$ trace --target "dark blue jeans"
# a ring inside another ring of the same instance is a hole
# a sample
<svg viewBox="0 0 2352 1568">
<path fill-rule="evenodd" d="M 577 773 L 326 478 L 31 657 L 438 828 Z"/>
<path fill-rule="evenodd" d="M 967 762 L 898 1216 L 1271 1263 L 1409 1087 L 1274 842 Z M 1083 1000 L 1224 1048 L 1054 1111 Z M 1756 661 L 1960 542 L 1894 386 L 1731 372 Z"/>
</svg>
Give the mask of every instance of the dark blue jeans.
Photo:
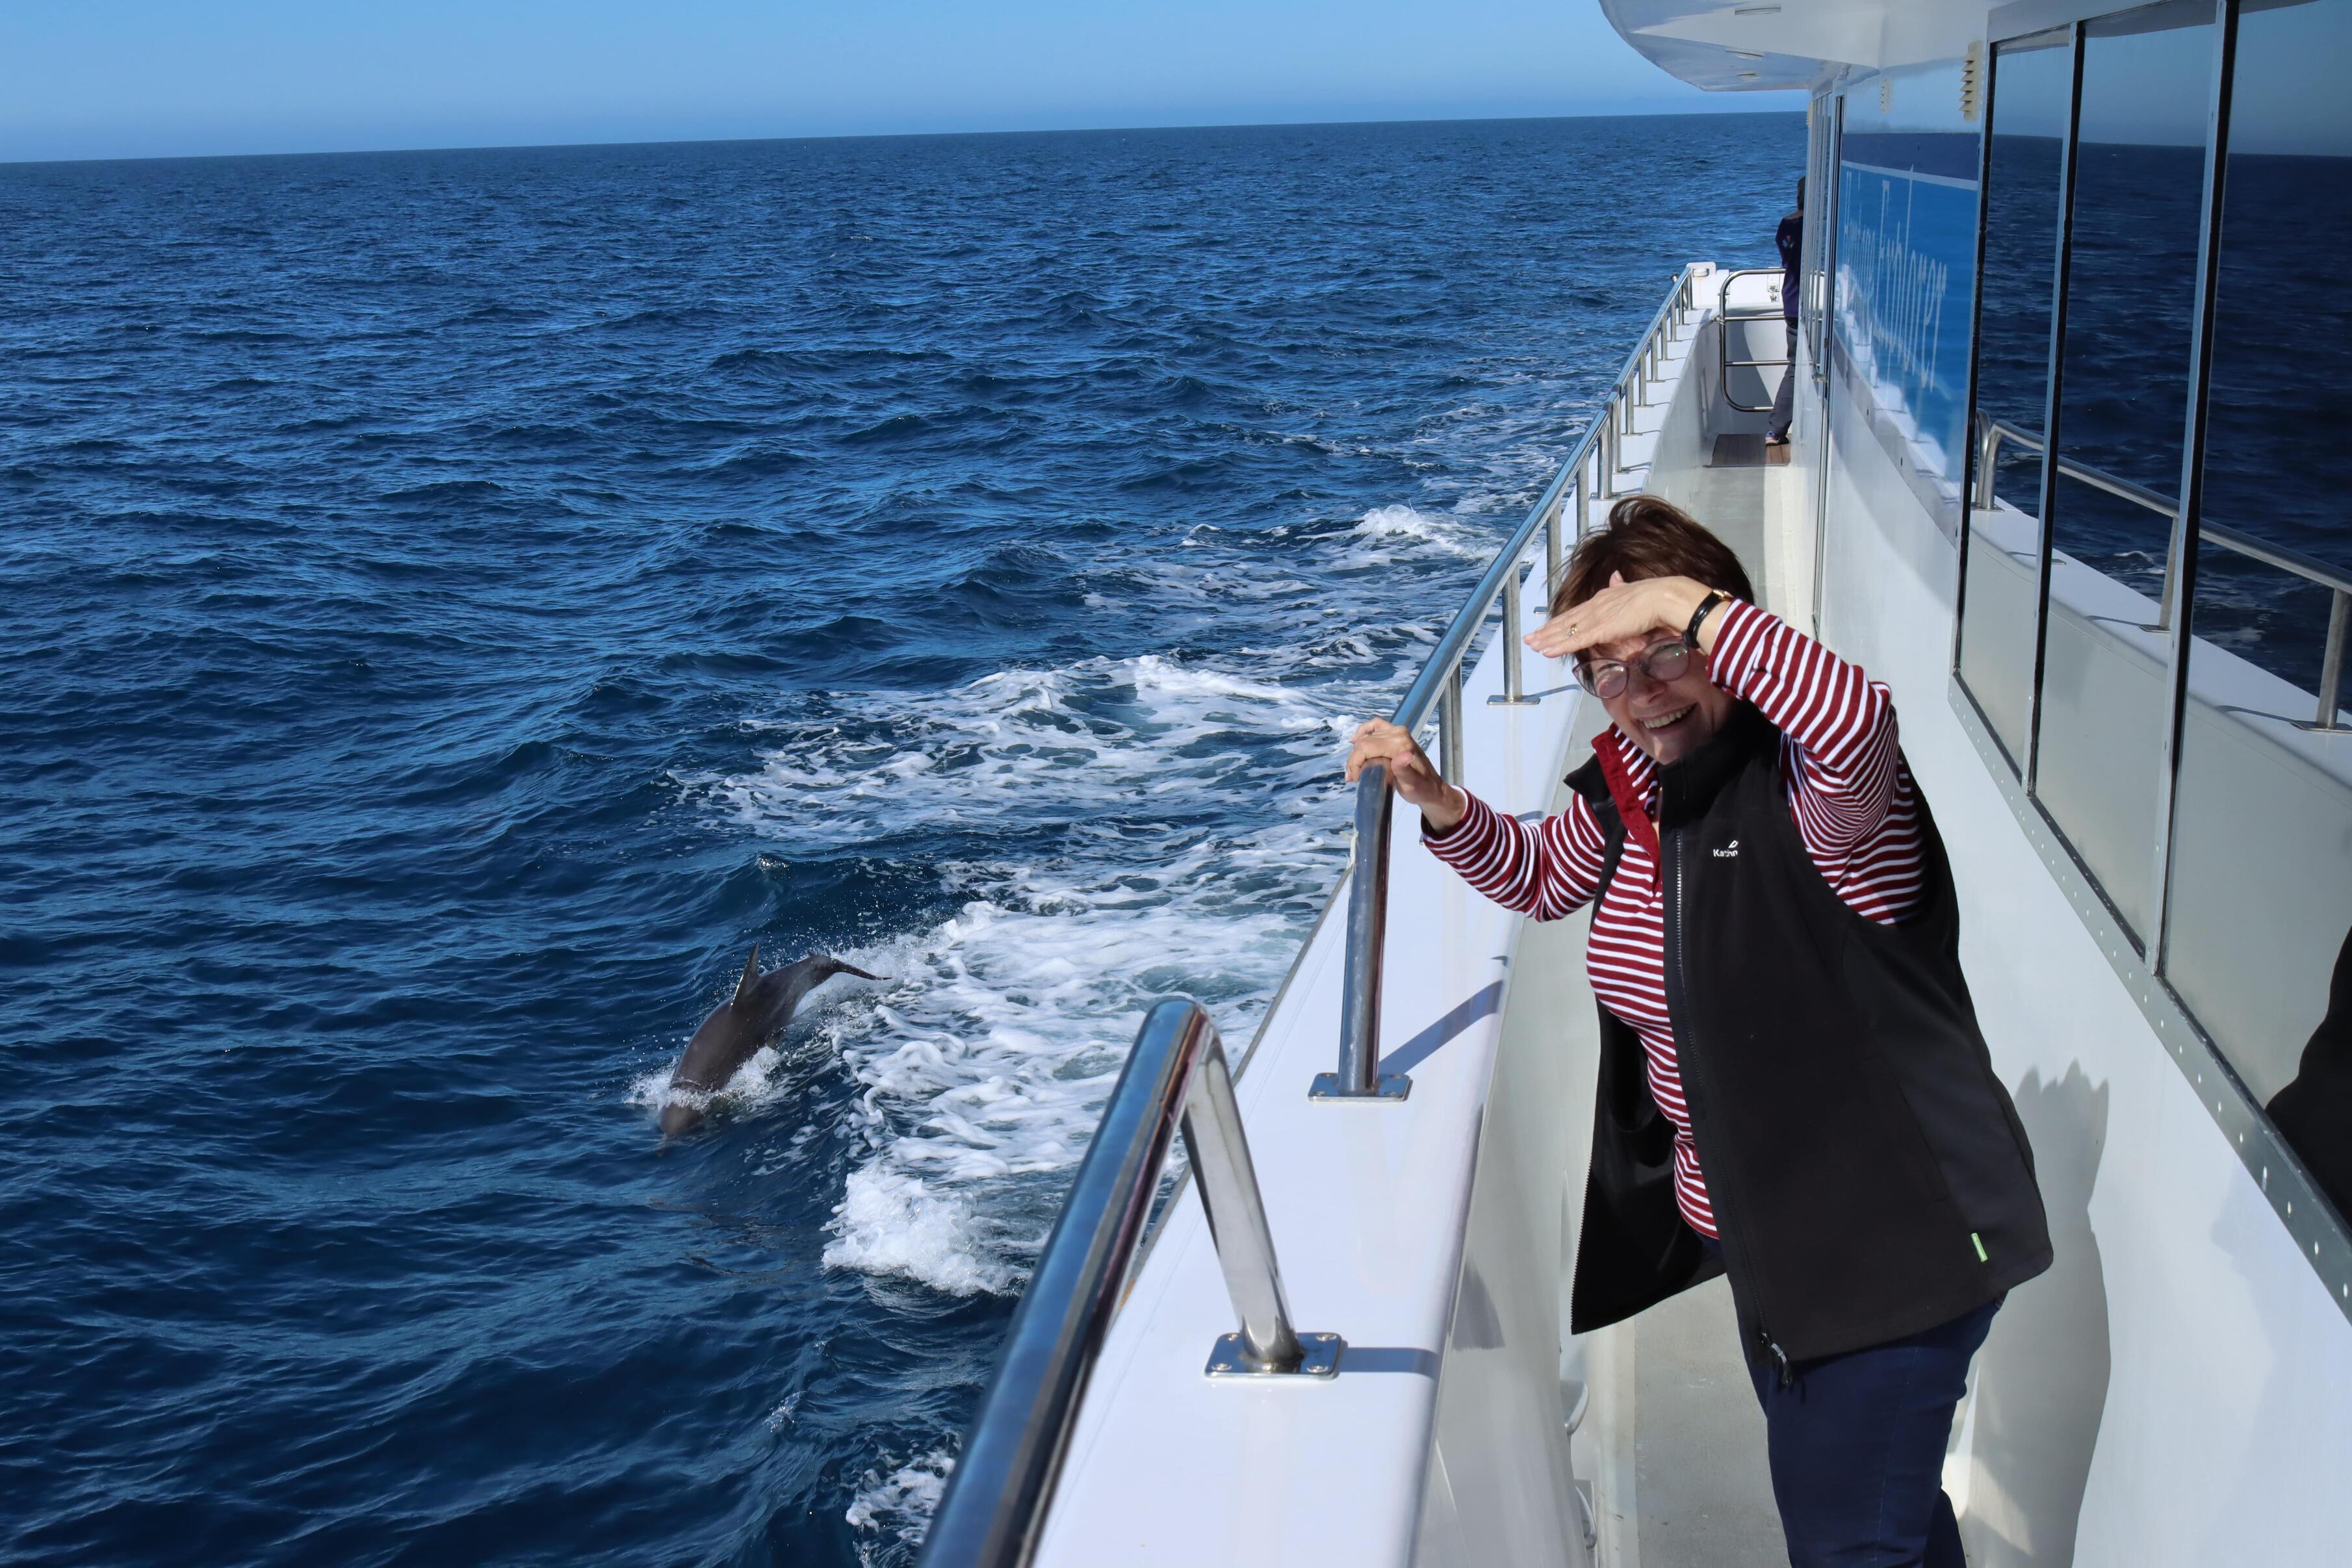
<svg viewBox="0 0 2352 1568">
<path fill-rule="evenodd" d="M 1741 1325 L 1750 1377 L 1767 1420 L 1770 1474 L 1793 1568 L 1965 1568 L 1953 1506 L 1941 1486 L 1941 1472 L 1956 1405 L 1964 1393 L 1968 1368 L 2001 1302 L 1997 1301 L 1921 1333 L 1842 1354 L 1794 1364 L 1788 1386 L 1769 1359 L 1759 1365 L 1753 1332 Z"/>
</svg>

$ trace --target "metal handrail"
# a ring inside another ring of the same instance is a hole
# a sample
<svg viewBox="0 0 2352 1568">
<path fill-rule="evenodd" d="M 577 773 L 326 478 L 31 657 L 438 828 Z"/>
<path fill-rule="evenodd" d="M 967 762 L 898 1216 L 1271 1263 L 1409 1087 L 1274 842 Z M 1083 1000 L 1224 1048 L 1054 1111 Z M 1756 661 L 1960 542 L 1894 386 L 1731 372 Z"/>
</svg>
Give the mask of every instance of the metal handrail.
<svg viewBox="0 0 2352 1568">
<path fill-rule="evenodd" d="M 1020 1568 L 1035 1550 L 1073 1422 L 1146 1230 L 1169 1148 L 1180 1130 L 1240 1328 L 1211 1347 L 1210 1376 L 1330 1376 L 1345 1346 L 1338 1335 L 1295 1332 L 1220 1037 L 1206 1009 L 1188 998 L 1161 1000 L 1147 1017 L 1007 1333 L 1003 1356 L 929 1527 L 920 1562 L 924 1568 Z"/>
<path fill-rule="evenodd" d="M 2347 629 L 2352 627 L 2352 575 L 2296 549 L 2263 541 L 2232 528 L 2200 518 L 2200 538 L 2332 591 L 2329 627 L 2324 646 L 2316 718 L 2307 727 L 2324 731 L 2347 728 L 2337 723 Z M 1972 504 L 1976 510 L 1990 510 L 1994 506 L 1996 470 L 2000 447 L 2006 441 L 2046 455 L 2047 442 L 2018 426 L 1979 413 L 1978 462 Z M 2088 465 L 2061 456 L 2057 472 L 2168 518 L 2175 517 L 2179 507 L 2174 499 Z M 2168 548 L 2158 616 L 2151 630 L 2168 630 L 2173 612 L 2178 566 Z"/>
<path fill-rule="evenodd" d="M 1748 405 L 1739 403 L 1730 395 L 1728 370 L 1734 368 L 1762 369 L 1779 367 L 1793 367 L 1793 358 L 1733 361 L 1728 357 L 1729 322 L 1785 319 L 1785 305 L 1768 311 L 1732 312 L 1728 305 L 1728 292 L 1737 278 L 1753 276 L 1785 276 L 1780 267 L 1738 269 L 1722 275 L 1723 281 L 1718 292 L 1717 312 L 1718 374 L 1725 402 L 1732 408 L 1746 413 L 1770 412 L 1771 404 Z"/>
<path fill-rule="evenodd" d="M 1622 473 L 1622 443 L 1636 407 L 1646 403 L 1649 383 L 1661 376 L 1685 312 L 1694 308 L 1695 267 L 1685 266 L 1622 366 L 1603 407 L 1453 619 L 1391 716 L 1392 724 L 1417 731 L 1435 708 L 1441 718 L 1440 771 L 1448 783 L 1458 783 L 1462 771 L 1462 689 L 1466 654 L 1497 598 L 1501 598 L 1504 692 L 1489 703 L 1525 705 L 1519 627 L 1519 562 L 1538 531 L 1547 533 L 1547 599 L 1558 591 L 1564 557 L 1562 523 L 1572 496 L 1578 537 L 1589 530 L 1591 502 L 1614 497 L 1616 478 Z M 1318 1102 L 1402 1102 L 1411 1092 L 1408 1076 L 1378 1073 L 1382 956 L 1386 925 L 1388 850 L 1393 807 L 1385 766 L 1375 762 L 1360 774 L 1354 813 L 1354 868 L 1348 915 L 1340 1035 L 1336 1072 L 1316 1074 L 1308 1093 Z"/>
</svg>

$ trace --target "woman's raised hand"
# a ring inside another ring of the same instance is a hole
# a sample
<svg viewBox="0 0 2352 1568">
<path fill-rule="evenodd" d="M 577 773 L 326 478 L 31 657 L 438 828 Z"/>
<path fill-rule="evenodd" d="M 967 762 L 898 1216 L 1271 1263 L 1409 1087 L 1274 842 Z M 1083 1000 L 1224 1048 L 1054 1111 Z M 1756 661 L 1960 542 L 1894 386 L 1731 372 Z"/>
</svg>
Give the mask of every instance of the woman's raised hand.
<svg viewBox="0 0 2352 1568">
<path fill-rule="evenodd" d="M 1356 781 L 1366 766 L 1375 762 L 1385 764 L 1390 785 L 1400 797 L 1420 810 L 1431 828 L 1442 833 L 1457 824 L 1468 809 L 1461 791 L 1445 784 L 1409 731 L 1389 721 L 1375 719 L 1364 723 L 1355 734 L 1345 773 L 1348 781 Z"/>
<path fill-rule="evenodd" d="M 1708 591 L 1694 580 L 1682 577 L 1646 579 L 1627 583 L 1621 574 L 1612 574 L 1610 585 L 1585 601 L 1552 617 L 1523 639 L 1528 647 L 1546 657 L 1566 657 L 1597 645 L 1645 637 L 1658 630 L 1680 632 Z"/>
</svg>

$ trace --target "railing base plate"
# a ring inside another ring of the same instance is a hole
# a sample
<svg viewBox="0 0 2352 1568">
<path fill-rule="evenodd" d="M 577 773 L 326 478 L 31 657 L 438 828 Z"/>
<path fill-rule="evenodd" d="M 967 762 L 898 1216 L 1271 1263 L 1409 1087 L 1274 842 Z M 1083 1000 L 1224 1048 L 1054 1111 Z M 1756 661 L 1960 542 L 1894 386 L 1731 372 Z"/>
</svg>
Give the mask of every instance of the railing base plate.
<svg viewBox="0 0 2352 1568">
<path fill-rule="evenodd" d="M 1237 1332 L 1223 1334 L 1216 1341 L 1204 1372 L 1209 1377 L 1256 1379 L 1297 1377 L 1329 1378 L 1336 1375 L 1345 1346 L 1345 1341 L 1336 1333 L 1310 1333 L 1297 1334 L 1304 1354 L 1298 1365 L 1286 1371 L 1250 1364 L 1246 1358 L 1242 1334 Z"/>
<path fill-rule="evenodd" d="M 1488 695 L 1486 700 L 1489 706 L 1540 706 L 1541 697 L 1532 695 L 1524 695 L 1515 698 L 1497 694 Z"/>
<path fill-rule="evenodd" d="M 1380 1074 L 1372 1091 L 1368 1093 L 1342 1092 L 1337 1072 L 1316 1073 L 1311 1084 L 1308 1097 L 1312 1101 L 1343 1103 L 1377 1103 L 1402 1102 L 1408 1098 L 1411 1087 L 1411 1078 L 1403 1074 Z"/>
</svg>

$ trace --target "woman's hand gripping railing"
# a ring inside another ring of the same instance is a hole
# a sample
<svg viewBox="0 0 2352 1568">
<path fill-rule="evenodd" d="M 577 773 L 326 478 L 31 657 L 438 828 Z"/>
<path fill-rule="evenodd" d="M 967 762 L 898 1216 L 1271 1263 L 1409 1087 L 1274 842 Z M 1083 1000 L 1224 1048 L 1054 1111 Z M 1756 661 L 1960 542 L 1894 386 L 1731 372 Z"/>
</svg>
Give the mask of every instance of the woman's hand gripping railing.
<svg viewBox="0 0 2352 1568">
<path fill-rule="evenodd" d="M 1170 998 L 1156 1005 L 1143 1025 L 1009 1329 L 1000 1366 L 931 1522 L 920 1561 L 924 1568 L 1013 1568 L 1028 1562 L 1038 1540 L 1072 1424 L 1146 1230 L 1170 1145 L 1180 1129 L 1240 1328 L 1211 1346 L 1206 1375 L 1220 1377 L 1331 1376 L 1345 1345 L 1336 1333 L 1297 1333 L 1292 1326 L 1261 1198 L 1219 1036 L 1206 1009 L 1188 998 Z"/>
<path fill-rule="evenodd" d="M 1447 784 L 1459 784 L 1463 771 L 1462 686 L 1470 645 L 1499 597 L 1502 602 L 1503 693 L 1488 701 L 1499 705 L 1526 704 L 1520 641 L 1521 560 L 1538 530 L 1547 533 L 1546 601 L 1558 588 L 1564 559 L 1563 520 L 1572 501 L 1578 536 L 1590 527 L 1591 502 L 1612 498 L 1621 465 L 1619 420 L 1645 400 L 1654 368 L 1663 377 L 1693 298 L 1694 268 L 1685 267 L 1622 367 L 1608 401 L 1510 539 L 1503 546 L 1423 664 L 1422 672 L 1391 715 L 1392 724 L 1417 731 L 1435 709 L 1440 719 L 1439 768 Z M 1388 858 L 1393 808 L 1386 765 L 1373 762 L 1359 775 L 1354 820 L 1354 858 L 1346 929 L 1345 970 L 1337 1071 L 1314 1075 L 1308 1096 L 1323 1102 L 1396 1103 L 1410 1095 L 1410 1077 L 1378 1072 L 1381 980 L 1388 896 Z"/>
</svg>

